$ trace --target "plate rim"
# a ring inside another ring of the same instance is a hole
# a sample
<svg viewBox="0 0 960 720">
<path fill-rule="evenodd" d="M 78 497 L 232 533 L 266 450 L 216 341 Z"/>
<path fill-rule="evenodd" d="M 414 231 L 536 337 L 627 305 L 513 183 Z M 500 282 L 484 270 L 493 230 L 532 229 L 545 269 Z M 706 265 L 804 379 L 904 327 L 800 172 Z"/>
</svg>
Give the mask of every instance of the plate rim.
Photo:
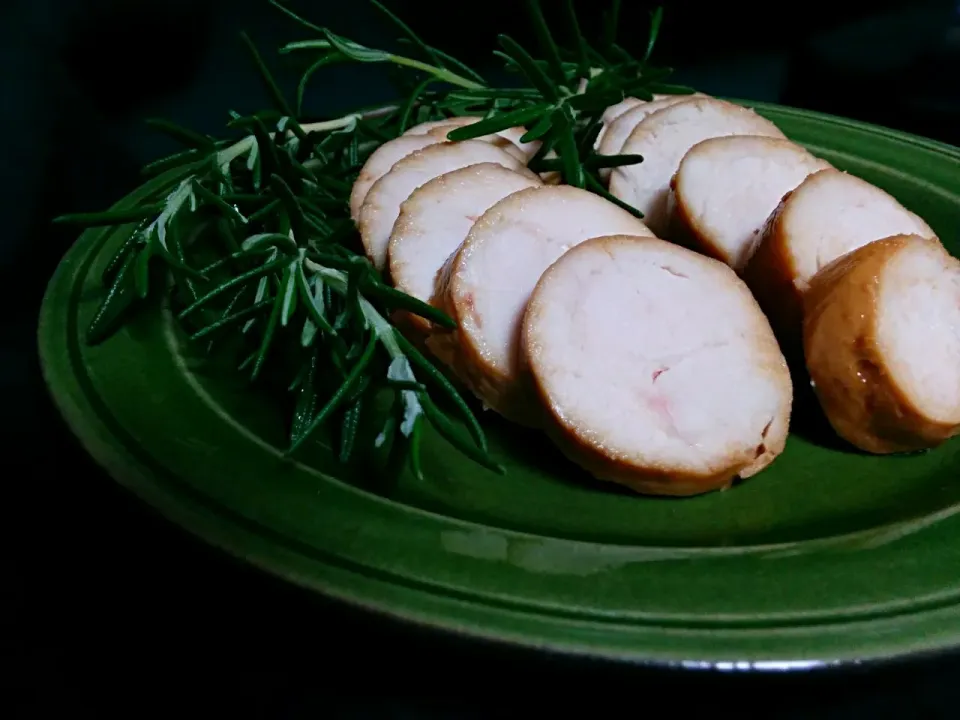
<svg viewBox="0 0 960 720">
<path fill-rule="evenodd" d="M 293 569 L 296 562 L 284 556 L 298 554 L 288 546 L 267 543 L 255 531 L 228 522 L 223 516 L 206 509 L 195 499 L 171 496 L 171 491 L 148 479 L 141 462 L 100 437 L 89 417 L 98 413 L 72 373 L 52 373 L 64 348 L 57 348 L 54 300 L 60 286 L 70 282 L 78 272 L 64 260 L 74 253 L 94 254 L 114 231 L 103 229 L 91 231 L 98 236 L 84 247 L 77 243 L 70 247 L 50 280 L 41 306 L 38 339 L 43 377 L 55 406 L 86 452 L 118 483 L 170 521 L 205 542 L 272 575 L 369 612 L 432 629 L 487 641 L 551 651 L 566 655 L 592 657 L 650 666 L 764 671 L 802 670 L 880 662 L 936 653 L 960 647 L 960 621 L 952 641 L 924 648 L 870 657 L 812 661 L 778 661 L 738 662 L 665 659 L 641 651 L 621 652 L 602 647 L 602 638 L 595 644 L 563 643 L 548 635 L 537 639 L 528 632 L 506 632 L 501 628 L 458 622 L 454 616 L 398 607 L 396 603 L 375 601 Z M 737 100 L 747 106 L 893 138 L 960 160 L 960 149 L 944 143 L 876 125 L 817 112 L 767 103 Z M 481 611 L 501 614 L 521 611 L 485 606 Z M 428 590 L 406 589 L 428 598 L 437 596 Z M 300 556 L 301 561 L 323 566 L 316 558 Z M 260 549 L 251 553 L 251 544 Z M 390 581 L 374 580 L 390 586 Z M 190 522 L 199 515 L 201 522 Z"/>
</svg>

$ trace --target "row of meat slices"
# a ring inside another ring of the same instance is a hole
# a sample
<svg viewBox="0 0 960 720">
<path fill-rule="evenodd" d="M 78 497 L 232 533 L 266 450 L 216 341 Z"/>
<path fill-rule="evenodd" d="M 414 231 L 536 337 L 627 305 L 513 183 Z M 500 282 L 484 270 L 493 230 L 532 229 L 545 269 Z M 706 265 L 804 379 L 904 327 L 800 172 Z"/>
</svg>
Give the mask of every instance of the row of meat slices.
<svg viewBox="0 0 960 720">
<path fill-rule="evenodd" d="M 776 126 L 748 109 L 703 95 L 626 99 L 607 110 L 595 149 L 602 154 L 642 154 L 644 163 L 612 170 L 609 191 L 645 213 L 645 222 L 589 191 L 549 184 L 524 166 L 539 145 L 520 143 L 523 127 L 460 143 L 446 140 L 449 130 L 477 119 L 457 118 L 416 126 L 372 154 L 354 186 L 350 205 L 369 259 L 403 291 L 443 309 L 457 321 L 456 331 L 442 330 L 415 316 L 395 317 L 399 327 L 449 367 L 489 408 L 520 424 L 545 430 L 569 457 L 596 477 L 652 494 L 689 495 L 723 487 L 762 470 L 784 449 L 794 392 L 782 347 L 805 345 L 807 364 L 829 419 L 841 436 L 872 453 L 929 447 L 960 431 L 960 357 L 936 367 L 952 376 L 946 393 L 929 355 L 916 352 L 918 333 L 960 355 L 960 264 L 948 255 L 928 226 L 883 191 L 828 164 L 787 140 Z M 916 273 L 923 273 L 927 294 L 910 305 L 893 301 Z M 902 317 L 925 318 L 909 328 Z M 859 311 L 860 323 L 842 320 Z"/>
</svg>

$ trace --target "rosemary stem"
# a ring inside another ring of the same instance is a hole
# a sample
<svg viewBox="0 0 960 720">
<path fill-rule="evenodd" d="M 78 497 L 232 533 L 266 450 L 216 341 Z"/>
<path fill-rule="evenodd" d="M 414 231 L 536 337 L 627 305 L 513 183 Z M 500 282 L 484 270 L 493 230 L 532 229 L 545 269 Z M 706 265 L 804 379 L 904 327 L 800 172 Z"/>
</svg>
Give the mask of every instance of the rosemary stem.
<svg viewBox="0 0 960 720">
<path fill-rule="evenodd" d="M 305 124 L 301 126 L 305 133 L 331 131 L 349 127 L 364 117 L 357 113 L 352 113 L 342 117 L 331 120 Z M 288 136 L 292 136 L 293 132 L 288 132 Z"/>
<path fill-rule="evenodd" d="M 347 287 L 347 275 L 342 271 L 326 267 L 309 259 L 304 259 L 305 265 L 313 272 L 319 276 L 339 292 L 345 292 Z"/>
<path fill-rule="evenodd" d="M 303 162 L 303 166 L 309 170 L 317 168 L 325 167 L 327 163 L 325 161 L 315 157 L 311 157 Z M 363 153 L 367 152 L 378 147 L 381 143 L 375 140 L 360 143 L 358 146 L 358 152 Z"/>
<path fill-rule="evenodd" d="M 305 124 L 301 126 L 304 132 L 326 132 L 340 130 L 354 126 L 359 120 L 371 119 L 389 114 L 397 109 L 395 105 L 388 105 L 359 113 L 349 113 L 341 117 L 325 121 Z M 241 139 L 235 143 L 217 152 L 217 164 L 222 167 L 228 165 L 234 160 L 255 150 L 256 144 L 256 137 L 251 134 Z M 293 131 L 287 131 L 287 137 L 293 137 Z M 306 166 L 310 167 L 309 161 Z"/>
<path fill-rule="evenodd" d="M 399 109 L 399 105 L 379 105 L 376 107 L 355 111 L 352 115 L 359 115 L 361 119 L 373 119 L 385 116 Z M 304 127 L 309 127 L 309 125 Z"/>
<path fill-rule="evenodd" d="M 465 78 L 448 70 L 441 68 L 410 58 L 394 55 L 390 55 L 390 61 L 395 64 L 426 72 L 432 75 L 438 79 L 463 88 L 473 90 L 486 88 L 484 84 Z"/>
<path fill-rule="evenodd" d="M 387 61 L 402 66 L 426 72 L 439 79 L 454 85 L 469 89 L 476 89 L 485 88 L 484 84 L 464 77 L 449 70 L 411 58 L 387 53 L 377 56 L 376 61 Z M 281 52 L 285 53 L 298 50 L 326 50 L 330 48 L 330 43 L 325 40 L 307 40 L 288 43 L 281 48 Z"/>
<path fill-rule="evenodd" d="M 334 131 L 354 127 L 356 123 L 362 120 L 367 120 L 388 115 L 399 108 L 395 105 L 386 105 L 367 111 L 350 113 L 338 118 L 329 120 L 303 124 L 301 128 L 305 133 Z M 287 136 L 292 137 L 294 132 L 288 131 Z"/>
<path fill-rule="evenodd" d="M 218 165 L 222 166 L 228 164 L 237 158 L 247 153 L 249 153 L 256 143 L 254 135 L 249 135 L 230 146 L 218 152 L 217 157 Z"/>
</svg>

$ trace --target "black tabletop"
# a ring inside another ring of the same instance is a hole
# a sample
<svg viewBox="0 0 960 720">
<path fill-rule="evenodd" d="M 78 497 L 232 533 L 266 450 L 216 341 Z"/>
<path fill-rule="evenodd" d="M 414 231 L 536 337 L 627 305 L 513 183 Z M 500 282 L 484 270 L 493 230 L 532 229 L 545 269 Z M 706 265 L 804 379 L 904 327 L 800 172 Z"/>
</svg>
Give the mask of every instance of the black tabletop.
<svg viewBox="0 0 960 720">
<path fill-rule="evenodd" d="M 9 4 L 0 23 L 2 117 L 0 178 L 6 223 L 0 246 L 0 297 L 5 311 L 0 340 L 0 388 L 4 402 L 0 431 L 4 444 L 2 525 L 13 562 L 3 589 L 1 638 L 16 717 L 47 717 L 62 709 L 140 714 L 197 711 L 244 717 L 480 718 L 540 712 L 605 714 L 733 710 L 746 717 L 956 717 L 960 701 L 960 656 L 918 658 L 877 667 L 784 676 L 675 672 L 554 657 L 445 636 L 347 608 L 273 579 L 213 550 L 164 521 L 105 477 L 66 433 L 44 391 L 35 351 L 36 313 L 46 281 L 71 239 L 69 232 L 51 229 L 49 219 L 57 212 L 98 209 L 136 185 L 138 166 L 170 148 L 143 131 L 140 119 L 157 113 L 214 133 L 229 109 L 250 110 L 266 104 L 234 37 L 245 26 L 267 47 L 289 38 L 288 30 L 255 2 L 98 2 L 47 0 Z M 680 74 L 707 92 L 796 104 L 850 115 L 957 142 L 958 88 L 949 3 L 931 2 L 885 10 L 896 3 L 875 3 L 874 15 L 844 18 L 826 30 L 731 53 L 705 42 Z M 329 110 L 384 99 L 390 90 L 383 82 L 365 74 L 362 81 L 339 80 Z M 378 37 L 367 11 L 314 3 L 345 30 Z M 916 47 L 891 66 L 869 59 L 894 29 Z M 410 0 L 404 4 L 429 17 L 446 5 Z M 665 51 L 682 59 L 683 38 L 674 38 Z M 708 38 L 721 20 L 712 17 L 700 34 Z M 946 81 L 927 81 L 934 67 Z"/>
</svg>

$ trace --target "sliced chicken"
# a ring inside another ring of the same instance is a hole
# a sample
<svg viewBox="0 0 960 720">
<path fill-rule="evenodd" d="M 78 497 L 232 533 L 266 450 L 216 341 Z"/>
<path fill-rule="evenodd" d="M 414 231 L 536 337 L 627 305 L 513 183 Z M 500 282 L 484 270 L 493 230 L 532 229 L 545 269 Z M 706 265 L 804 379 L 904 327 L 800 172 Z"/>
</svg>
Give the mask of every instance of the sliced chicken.
<svg viewBox="0 0 960 720">
<path fill-rule="evenodd" d="M 950 256 L 938 242 L 916 235 L 899 235 L 870 243 L 832 262 L 813 277 L 805 297 L 804 345 L 807 364 L 819 401 L 836 433 L 863 451 L 881 454 L 929 449 L 960 433 L 960 261 Z"/>
<path fill-rule="evenodd" d="M 351 216 L 354 222 L 359 222 L 361 208 L 371 187 L 401 159 L 423 148 L 443 142 L 441 137 L 425 134 L 421 135 L 400 136 L 383 144 L 372 153 L 364 164 L 352 187 L 349 201 Z"/>
<path fill-rule="evenodd" d="M 759 243 L 763 224 L 785 194 L 797 187 L 809 174 L 832 166 L 788 140 L 756 136 L 727 136 L 706 140 L 697 144 L 685 155 L 671 183 L 673 198 L 670 237 L 741 271 Z"/>
<path fill-rule="evenodd" d="M 935 237 L 934 231 L 919 217 L 905 208 L 886 192 L 855 176 L 833 169 L 825 169 L 812 174 L 784 198 L 765 223 L 762 240 L 744 270 L 743 276 L 767 314 L 789 355 L 798 351 L 802 316 L 802 297 L 814 275 L 832 261 L 870 242 L 896 234 L 915 234 L 925 237 Z"/>
<path fill-rule="evenodd" d="M 693 95 L 675 95 L 667 96 L 648 102 L 639 104 L 629 109 L 618 117 L 608 127 L 600 143 L 596 147 L 597 154 L 604 155 L 613 155 L 620 154 L 625 143 L 633 131 L 643 120 L 657 111 L 687 101 L 704 96 L 700 94 Z M 600 172 L 601 177 L 605 178 L 609 177 L 611 170 L 605 167 Z"/>
<path fill-rule="evenodd" d="M 526 164 L 537 152 L 541 146 L 541 141 L 521 142 L 521 138 L 528 130 L 524 127 L 520 126 L 506 129 L 495 134 L 495 136 L 485 136 L 481 139 L 491 142 L 504 149 L 514 154 Z M 500 140 L 491 139 L 495 137 Z"/>
<path fill-rule="evenodd" d="M 476 139 L 491 143 L 509 152 L 519 159 L 528 162 L 540 148 L 541 143 L 538 141 L 523 143 L 520 138 L 528 131 L 524 126 L 506 129 L 494 134 L 482 136 Z M 475 116 L 459 116 L 436 121 L 425 122 L 408 129 L 403 135 L 430 135 L 446 140 L 449 133 L 454 129 L 475 123 L 483 118 Z"/>
<path fill-rule="evenodd" d="M 518 346 L 521 320 L 528 298 L 543 272 L 570 247 L 599 234 L 652 235 L 645 225 L 629 213 L 597 195 L 569 186 L 545 186 L 515 192 L 488 209 L 475 223 L 455 255 L 445 265 L 438 290 L 438 304 L 459 323 L 457 331 L 436 330 L 427 340 L 428 347 L 451 368 L 485 404 L 512 420 L 532 427 L 538 419 L 519 364 Z"/>
<path fill-rule="evenodd" d="M 646 223 L 655 233 L 664 234 L 667 228 L 669 184 L 683 157 L 690 148 L 708 138 L 732 135 L 757 135 L 784 138 L 783 133 L 772 123 L 751 110 L 728 102 L 705 97 L 680 102 L 652 113 L 636 126 L 619 152 L 626 154 L 640 154 L 645 158 L 643 163 L 614 169 L 610 176 L 610 192 L 616 197 L 644 213 Z"/>
<path fill-rule="evenodd" d="M 531 298 L 523 323 L 522 348 L 533 384 L 548 417 L 543 426 L 567 456 L 597 478 L 618 483 L 644 494 L 689 496 L 729 486 L 736 477 L 749 478 L 770 464 L 784 450 L 793 399 L 789 371 L 767 320 L 744 283 L 724 264 L 659 239 L 616 236 L 591 239 L 566 253 L 542 276 Z"/>
<path fill-rule="evenodd" d="M 421 186 L 401 205 L 399 216 L 393 227 L 388 248 L 389 277 L 396 288 L 425 302 L 431 302 L 436 292 L 438 274 L 447 259 L 457 250 L 476 220 L 489 208 L 511 193 L 541 184 L 538 179 L 512 171 L 494 163 L 481 163 L 443 174 Z M 427 334 L 431 323 L 418 316 L 404 314 L 399 320 L 403 327 L 418 337 Z"/>
<path fill-rule="evenodd" d="M 645 103 L 647 101 L 634 97 L 627 97 L 619 102 L 607 107 L 604 111 L 601 117 L 601 121 L 603 125 L 609 125 L 624 113 L 632 108 Z"/>
<path fill-rule="evenodd" d="M 621 101 L 610 106 L 605 109 L 601 117 L 601 129 L 594 144 L 594 148 L 598 148 L 601 141 L 610 126 L 621 116 L 628 111 L 640 105 L 650 102 L 636 97 L 626 97 Z M 685 97 L 666 94 L 654 94 L 651 101 L 657 101 L 673 97 Z"/>
<path fill-rule="evenodd" d="M 457 116 L 434 121 L 427 121 L 410 127 L 402 134 L 406 136 L 431 134 L 444 129 L 448 132 L 454 128 L 469 125 L 479 121 L 481 118 L 477 116 Z"/>
<path fill-rule="evenodd" d="M 380 271 L 385 267 L 388 243 L 395 222 L 399 215 L 401 205 L 416 189 L 438 176 L 457 169 L 484 162 L 492 162 L 536 180 L 536 175 L 527 169 L 523 163 L 507 152 L 491 144 L 477 140 L 470 140 L 461 142 L 446 142 L 430 146 L 408 156 L 398 162 L 372 186 L 361 208 L 358 227 L 367 256 Z"/>
<path fill-rule="evenodd" d="M 619 117 L 629 110 L 637 106 L 645 103 L 646 101 L 633 97 L 626 97 L 621 101 L 610 106 L 605 109 L 601 117 L 601 128 L 594 143 L 594 149 L 598 148 L 609 128 Z"/>
</svg>

